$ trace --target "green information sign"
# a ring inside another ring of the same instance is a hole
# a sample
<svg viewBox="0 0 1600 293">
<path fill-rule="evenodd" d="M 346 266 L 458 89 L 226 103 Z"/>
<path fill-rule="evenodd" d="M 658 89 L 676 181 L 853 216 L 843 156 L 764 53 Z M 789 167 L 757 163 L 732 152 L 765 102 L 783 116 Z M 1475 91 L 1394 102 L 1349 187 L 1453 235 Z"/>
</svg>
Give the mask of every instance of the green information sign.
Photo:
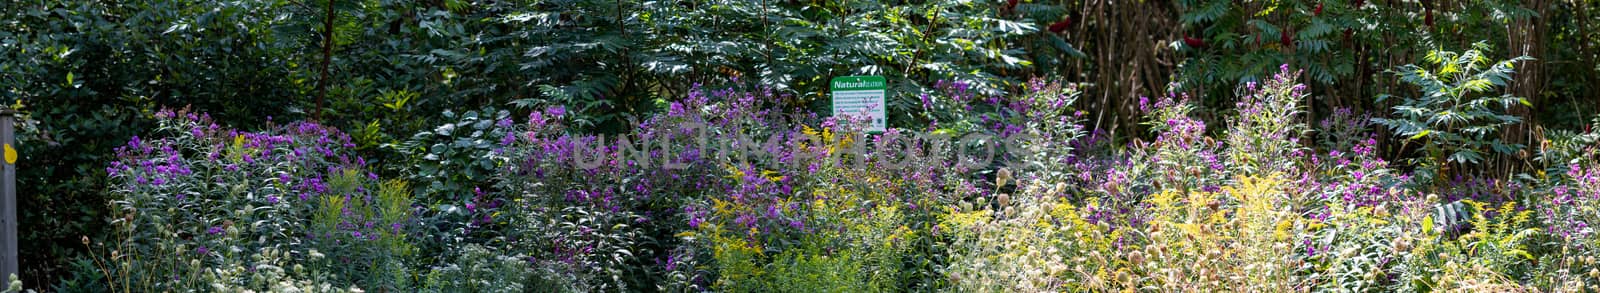
<svg viewBox="0 0 1600 293">
<path fill-rule="evenodd" d="M 836 117 L 851 117 L 863 120 L 866 124 L 864 128 L 868 131 L 874 133 L 883 132 L 886 128 L 886 105 L 885 101 L 887 86 L 886 78 L 879 76 L 843 76 L 833 78 L 830 83 L 830 87 L 832 95 L 832 114 Z"/>
</svg>

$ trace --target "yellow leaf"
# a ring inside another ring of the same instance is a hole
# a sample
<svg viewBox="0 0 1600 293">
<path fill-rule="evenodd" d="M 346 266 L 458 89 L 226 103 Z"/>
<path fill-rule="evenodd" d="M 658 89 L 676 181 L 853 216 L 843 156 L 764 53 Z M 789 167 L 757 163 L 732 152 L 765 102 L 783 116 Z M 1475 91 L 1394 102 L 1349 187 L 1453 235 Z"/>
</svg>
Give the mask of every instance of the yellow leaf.
<svg viewBox="0 0 1600 293">
<path fill-rule="evenodd" d="M 778 175 L 779 173 L 775 171 L 769 170 L 763 170 L 761 173 L 762 177 L 764 177 L 773 182 L 779 181 L 784 177 Z"/>
<path fill-rule="evenodd" d="M 1432 130 L 1425 130 L 1409 138 L 1410 139 L 1417 139 L 1425 136 L 1429 134 L 1431 134 Z"/>
<path fill-rule="evenodd" d="M 729 173 L 728 178 L 733 179 L 739 180 L 746 176 L 744 172 L 738 168 L 732 165 L 726 165 L 725 168 Z"/>
<path fill-rule="evenodd" d="M 15 164 L 17 159 L 18 155 L 15 149 L 8 143 L 4 145 L 4 159 L 7 164 Z"/>
<path fill-rule="evenodd" d="M 1288 238 L 1288 229 L 1292 228 L 1293 222 L 1287 219 L 1279 222 L 1276 226 L 1274 230 L 1274 240 L 1281 241 Z"/>
<path fill-rule="evenodd" d="M 1424 233 L 1433 233 L 1434 221 L 1431 215 L 1424 218 L 1423 221 L 1422 226 Z"/>
</svg>

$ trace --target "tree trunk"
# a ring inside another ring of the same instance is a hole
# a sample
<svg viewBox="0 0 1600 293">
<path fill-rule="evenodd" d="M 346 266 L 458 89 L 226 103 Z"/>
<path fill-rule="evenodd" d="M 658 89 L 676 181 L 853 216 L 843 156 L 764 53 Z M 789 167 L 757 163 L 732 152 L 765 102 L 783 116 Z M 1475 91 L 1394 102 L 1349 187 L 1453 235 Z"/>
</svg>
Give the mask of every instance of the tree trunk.
<svg viewBox="0 0 1600 293">
<path fill-rule="evenodd" d="M 1085 99 L 1080 100 L 1082 109 L 1094 109 L 1096 114 L 1088 122 L 1093 129 L 1106 130 L 1115 138 L 1118 131 L 1125 131 L 1124 137 L 1139 136 L 1138 123 L 1141 116 L 1135 101 L 1140 97 L 1160 94 L 1166 87 L 1169 75 L 1182 58 L 1165 43 L 1178 39 L 1180 28 L 1177 12 L 1170 2 L 1154 1 L 1092 0 L 1083 2 L 1083 6 L 1075 9 L 1083 17 L 1075 17 L 1071 32 L 1080 37 L 1081 48 L 1091 60 L 1074 64 L 1068 70 L 1086 75 L 1094 83 L 1085 87 Z"/>
<path fill-rule="evenodd" d="M 327 91 L 327 86 L 329 82 L 329 67 L 331 63 L 333 40 L 333 29 L 335 13 L 333 0 L 328 0 L 326 8 L 326 16 L 324 20 L 322 61 L 320 65 L 320 76 L 317 87 L 318 92 L 317 96 L 316 105 L 313 114 L 313 119 L 320 122 L 322 118 L 322 110 Z"/>
<path fill-rule="evenodd" d="M 1517 64 L 1517 70 L 1508 89 L 1512 94 L 1527 99 L 1533 106 L 1533 108 L 1516 105 L 1507 110 L 1508 114 L 1523 118 L 1521 123 L 1510 125 L 1502 129 L 1500 138 L 1504 143 L 1525 145 L 1530 148 L 1538 146 L 1537 142 L 1543 138 L 1534 137 L 1532 129 L 1537 123 L 1537 117 L 1530 115 L 1544 105 L 1539 99 L 1546 82 L 1545 64 L 1547 63 L 1545 51 L 1546 32 L 1548 28 L 1546 18 L 1551 4 L 1549 0 L 1529 0 L 1522 2 L 1524 7 L 1537 14 L 1532 17 L 1520 17 L 1509 23 L 1507 29 L 1509 57 L 1528 56 L 1536 59 Z M 1533 150 L 1525 150 L 1516 154 L 1508 155 L 1502 154 L 1491 172 L 1497 177 L 1507 177 L 1526 165 L 1526 161 Z"/>
</svg>

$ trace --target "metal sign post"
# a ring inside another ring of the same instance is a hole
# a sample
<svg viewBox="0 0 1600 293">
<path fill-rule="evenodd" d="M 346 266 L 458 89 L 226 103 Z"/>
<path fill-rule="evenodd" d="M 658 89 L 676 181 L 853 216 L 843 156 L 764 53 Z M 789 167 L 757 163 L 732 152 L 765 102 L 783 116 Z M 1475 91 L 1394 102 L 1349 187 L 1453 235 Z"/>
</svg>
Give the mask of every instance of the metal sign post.
<svg viewBox="0 0 1600 293">
<path fill-rule="evenodd" d="M 17 228 L 15 182 L 16 169 L 15 165 L 18 155 L 13 145 L 14 139 L 14 116 L 16 112 L 9 108 L 0 107 L 0 148 L 3 148 L 3 171 L 0 171 L 0 278 L 8 278 L 13 275 L 19 275 Z"/>
</svg>

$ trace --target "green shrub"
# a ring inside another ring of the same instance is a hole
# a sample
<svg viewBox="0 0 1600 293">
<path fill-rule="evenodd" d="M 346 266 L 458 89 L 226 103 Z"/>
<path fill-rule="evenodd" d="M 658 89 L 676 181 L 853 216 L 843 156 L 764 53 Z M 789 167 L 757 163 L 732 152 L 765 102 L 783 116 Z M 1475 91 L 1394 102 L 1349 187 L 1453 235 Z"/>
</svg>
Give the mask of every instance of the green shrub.
<svg viewBox="0 0 1600 293">
<path fill-rule="evenodd" d="M 556 283 L 531 283 L 530 278 L 536 278 L 534 268 L 529 267 L 525 255 L 505 255 L 498 251 L 475 244 L 468 244 L 459 247 L 459 251 L 453 251 L 454 257 L 445 262 L 446 266 L 435 268 L 424 277 L 421 286 L 423 292 L 526 292 L 536 289 L 554 291 L 559 288 L 568 291 L 575 289 Z"/>
<path fill-rule="evenodd" d="M 240 288 L 263 290 L 282 287 L 329 286 L 340 288 L 397 289 L 411 287 L 412 272 L 410 236 L 413 226 L 410 189 L 401 181 L 380 182 L 375 174 L 365 172 L 365 160 L 345 152 L 354 146 L 342 132 L 310 123 L 294 123 L 257 133 L 220 128 L 205 115 L 164 110 L 158 114 L 160 138 L 146 140 L 136 137 L 118 151 L 119 159 L 106 168 L 114 183 L 114 242 L 94 245 L 96 264 L 108 279 L 108 286 L 115 291 L 205 290 Z"/>
<path fill-rule="evenodd" d="M 1418 97 L 1406 97 L 1402 104 L 1393 107 L 1394 118 L 1373 120 L 1408 140 L 1421 140 L 1421 150 L 1426 155 L 1413 162 L 1420 167 L 1417 180 L 1429 183 L 1436 179 L 1444 161 L 1461 165 L 1474 164 L 1483 161 L 1487 150 L 1504 155 L 1516 152 L 1524 148 L 1522 144 L 1501 142 L 1498 132 L 1501 127 L 1522 122 L 1521 117 L 1505 114 L 1514 105 L 1531 105 L 1526 99 L 1508 94 L 1497 94 L 1496 88 L 1507 86 L 1516 62 L 1532 59 L 1526 56 L 1492 63 L 1486 53 L 1488 45 L 1481 42 L 1474 45 L 1475 49 L 1459 53 L 1437 50 L 1431 51 L 1424 60 L 1435 68 L 1424 68 L 1415 64 L 1402 66 L 1395 70 L 1401 81 L 1419 88 L 1422 92 Z M 1393 96 L 1379 95 L 1380 102 Z"/>
<path fill-rule="evenodd" d="M 416 133 L 404 142 L 387 146 L 393 149 L 405 159 L 406 170 L 401 171 L 409 181 L 421 184 L 416 194 L 432 196 L 424 200 L 432 202 L 440 201 L 451 202 L 466 200 L 475 188 L 492 186 L 495 172 L 502 167 L 492 157 L 504 147 L 503 140 L 512 135 L 510 112 L 489 107 L 477 111 L 468 111 L 460 115 L 446 110 L 441 116 L 448 121 L 432 129 Z"/>
</svg>

